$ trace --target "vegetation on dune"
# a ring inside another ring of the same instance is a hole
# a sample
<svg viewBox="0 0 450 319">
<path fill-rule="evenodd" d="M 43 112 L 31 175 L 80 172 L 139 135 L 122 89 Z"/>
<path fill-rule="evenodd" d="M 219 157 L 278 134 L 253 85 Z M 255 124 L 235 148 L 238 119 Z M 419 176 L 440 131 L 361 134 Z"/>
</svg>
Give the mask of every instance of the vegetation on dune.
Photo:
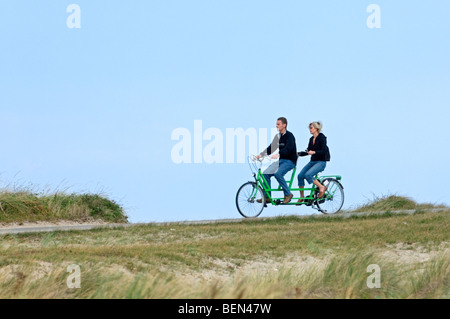
<svg viewBox="0 0 450 319">
<path fill-rule="evenodd" d="M 94 194 L 74 194 L 76 193 L 69 194 L 62 192 L 56 192 L 51 194 L 39 193 L 27 190 L 14 191 L 6 190 L 0 190 L 0 222 L 23 222 L 46 221 L 66 220 L 87 221 L 85 220 L 99 219 L 109 222 L 116 222 L 120 223 L 127 222 L 127 217 L 122 207 L 117 203 L 104 195 Z"/>
<path fill-rule="evenodd" d="M 159 225 L 153 224 L 86 231 L 77 231 L 2 235 L 0 243 L 0 298 L 450 298 L 450 245 L 448 229 L 450 222 L 450 209 L 436 212 L 421 212 L 410 214 L 359 215 L 351 218 L 303 218 L 288 216 L 270 219 L 243 220 L 239 223 L 192 225 L 177 224 Z M 81 269 L 81 289 L 72 289 L 67 286 L 67 265 L 78 264 Z M 377 264 L 381 270 L 381 287 L 372 289 L 367 287 L 368 265 Z"/>
<path fill-rule="evenodd" d="M 384 212 L 388 211 L 405 210 L 418 210 L 438 208 L 448 208 L 447 206 L 442 204 L 422 203 L 418 203 L 412 199 L 404 196 L 392 195 L 388 195 L 380 197 L 376 197 L 367 203 L 359 206 L 352 211 L 359 212 L 370 212 L 379 211 Z"/>
<path fill-rule="evenodd" d="M 67 281 L 69 275 L 66 269 L 70 262 L 56 263 L 37 262 L 30 264 L 4 266 L 0 268 L 0 298 L 131 298 L 135 299 L 148 298 L 219 298 L 232 299 L 253 298 L 257 299 L 280 298 L 437 298 L 449 299 L 450 295 L 450 271 L 448 254 L 437 256 L 428 261 L 420 263 L 400 264 L 394 260 L 384 257 L 381 253 L 362 251 L 317 260 L 309 265 L 278 262 L 268 263 L 259 268 L 248 268 L 242 271 L 238 270 L 225 275 L 222 269 L 215 270 L 205 269 L 203 273 L 162 271 L 144 266 L 138 267 L 136 262 L 130 261 L 126 264 L 119 264 L 106 261 L 101 262 L 83 261 L 80 265 L 81 269 L 80 288 L 68 288 Z M 370 264 L 378 264 L 381 270 L 380 287 L 369 288 L 367 283 L 371 274 L 367 269 Z"/>
<path fill-rule="evenodd" d="M 405 198 L 390 197 L 365 205 L 387 212 L 383 214 L 357 214 L 349 218 L 340 217 L 324 218 L 289 216 L 270 218 L 244 219 L 240 222 L 194 225 L 175 223 L 163 225 L 151 224 L 84 231 L 72 231 L 7 235 L 0 235 L 0 298 L 414 298 L 450 298 L 450 208 L 431 205 L 430 210 Z M 26 219 L 32 216 L 97 216 L 107 219 L 107 215 L 114 216 L 113 211 L 124 213 L 117 204 L 98 195 L 55 194 L 43 196 L 27 192 L 12 194 L 2 192 L 0 199 L 4 212 L 0 211 L 0 215 Z M 68 287 L 69 265 L 80 266 L 81 288 Z M 380 287 L 368 287 L 369 265 L 377 265 L 381 272 Z M 391 210 L 416 209 L 412 214 L 391 214 Z M 431 210 L 435 207 L 444 208 L 440 210 Z"/>
</svg>

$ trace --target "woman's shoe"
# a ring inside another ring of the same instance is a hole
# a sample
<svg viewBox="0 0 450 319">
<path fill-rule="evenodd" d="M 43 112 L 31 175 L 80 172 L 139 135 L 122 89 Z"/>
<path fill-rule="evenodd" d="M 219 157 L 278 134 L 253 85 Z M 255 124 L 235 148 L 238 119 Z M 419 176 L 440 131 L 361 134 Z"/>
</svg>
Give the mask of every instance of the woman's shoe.
<svg viewBox="0 0 450 319">
<path fill-rule="evenodd" d="M 304 200 L 305 199 L 299 199 L 297 202 L 296 206 L 300 206 L 302 202 L 303 204 Z"/>
<path fill-rule="evenodd" d="M 327 188 L 328 187 L 324 186 L 324 190 L 319 192 L 318 197 L 320 199 L 323 197 L 327 189 Z"/>
</svg>

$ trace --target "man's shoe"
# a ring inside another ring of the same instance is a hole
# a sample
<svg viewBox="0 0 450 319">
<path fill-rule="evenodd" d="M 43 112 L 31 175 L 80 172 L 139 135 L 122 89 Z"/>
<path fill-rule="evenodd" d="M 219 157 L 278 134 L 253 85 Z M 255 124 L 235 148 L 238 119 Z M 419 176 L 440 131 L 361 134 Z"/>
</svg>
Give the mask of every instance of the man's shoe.
<svg viewBox="0 0 450 319">
<path fill-rule="evenodd" d="M 271 203 L 271 200 L 269 198 L 265 198 L 265 202 L 267 203 Z M 258 204 L 259 203 L 262 203 L 262 199 L 257 199 Z"/>
<path fill-rule="evenodd" d="M 283 204 L 285 204 L 289 203 L 294 195 L 293 194 L 289 194 L 291 195 L 284 196 Z"/>
<path fill-rule="evenodd" d="M 319 192 L 318 197 L 320 199 L 323 197 L 327 189 L 327 188 L 328 187 L 324 186 L 324 190 Z"/>
</svg>

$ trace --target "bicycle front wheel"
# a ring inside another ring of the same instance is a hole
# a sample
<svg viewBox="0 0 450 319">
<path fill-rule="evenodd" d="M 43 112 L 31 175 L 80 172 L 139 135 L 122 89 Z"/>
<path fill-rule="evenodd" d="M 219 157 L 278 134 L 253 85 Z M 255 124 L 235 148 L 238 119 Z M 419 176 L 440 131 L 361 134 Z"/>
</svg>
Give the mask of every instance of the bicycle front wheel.
<svg viewBox="0 0 450 319">
<path fill-rule="evenodd" d="M 247 182 L 240 187 L 236 195 L 236 205 L 239 212 L 243 217 L 248 218 L 252 218 L 256 217 L 260 215 L 265 206 L 265 202 L 264 193 L 261 187 L 257 187 L 256 182 Z"/>
<path fill-rule="evenodd" d="M 342 207 L 344 200 L 344 193 L 342 185 L 335 179 L 328 178 L 324 180 L 323 179 L 322 184 L 328 188 L 324 195 L 321 199 L 317 198 L 317 202 L 316 203 L 320 212 L 324 214 L 334 214 L 340 211 Z"/>
</svg>

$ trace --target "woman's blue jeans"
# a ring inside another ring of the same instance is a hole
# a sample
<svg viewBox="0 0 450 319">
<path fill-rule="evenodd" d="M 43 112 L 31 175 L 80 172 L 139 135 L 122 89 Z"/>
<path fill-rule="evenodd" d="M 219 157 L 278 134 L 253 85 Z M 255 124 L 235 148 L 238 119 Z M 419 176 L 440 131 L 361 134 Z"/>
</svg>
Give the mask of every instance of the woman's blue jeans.
<svg viewBox="0 0 450 319">
<path fill-rule="evenodd" d="M 312 184 L 315 179 L 315 176 L 320 172 L 324 171 L 324 170 L 326 166 L 326 161 L 310 161 L 309 163 L 305 165 L 298 175 L 298 182 L 299 188 L 301 188 L 306 185 L 305 184 L 305 180 L 310 184 Z"/>
</svg>

